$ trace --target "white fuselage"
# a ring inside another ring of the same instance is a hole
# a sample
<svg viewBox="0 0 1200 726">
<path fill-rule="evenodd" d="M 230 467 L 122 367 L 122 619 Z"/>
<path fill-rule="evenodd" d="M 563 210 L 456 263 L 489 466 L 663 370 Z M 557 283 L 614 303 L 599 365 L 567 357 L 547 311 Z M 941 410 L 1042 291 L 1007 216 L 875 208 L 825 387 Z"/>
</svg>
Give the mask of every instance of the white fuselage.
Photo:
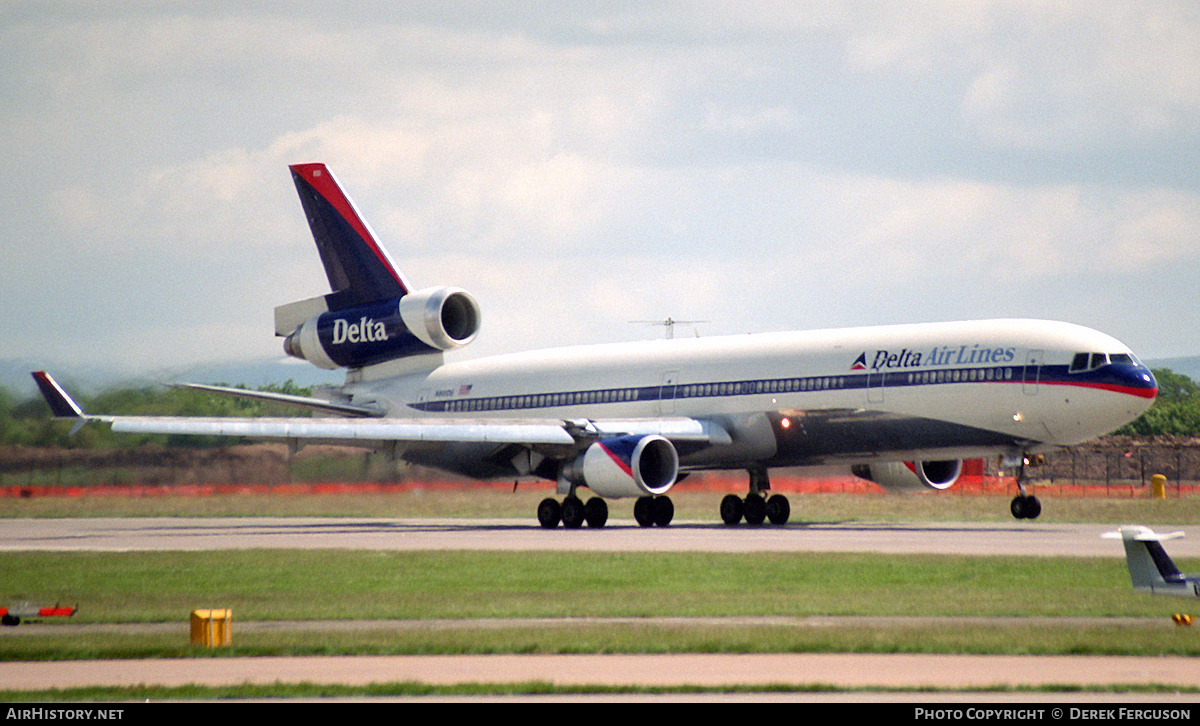
<svg viewBox="0 0 1200 726">
<path fill-rule="evenodd" d="M 391 417 L 435 417 L 459 419 L 616 419 L 687 418 L 717 423 L 729 433 L 733 442 L 688 453 L 681 460 L 689 468 L 743 467 L 751 463 L 779 466 L 828 462 L 970 457 L 1075 444 L 1108 432 L 1139 416 L 1152 403 L 1157 384 L 1126 346 L 1109 336 L 1081 326 L 1048 321 L 996 320 L 668 340 L 551 349 L 445 364 L 432 370 L 347 385 L 354 401 L 384 406 Z M 1121 362 L 1097 367 L 1072 367 L 1081 354 L 1099 354 Z"/>
</svg>

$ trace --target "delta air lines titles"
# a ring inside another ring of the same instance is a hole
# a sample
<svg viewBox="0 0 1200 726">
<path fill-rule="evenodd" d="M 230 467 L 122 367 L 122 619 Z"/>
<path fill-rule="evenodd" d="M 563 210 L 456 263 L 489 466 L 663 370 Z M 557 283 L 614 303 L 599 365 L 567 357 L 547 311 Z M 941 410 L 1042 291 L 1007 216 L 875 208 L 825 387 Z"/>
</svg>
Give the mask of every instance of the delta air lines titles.
<svg viewBox="0 0 1200 726">
<path fill-rule="evenodd" d="M 896 351 L 882 349 L 876 350 L 868 363 L 868 354 L 865 350 L 851 366 L 851 370 L 864 370 L 869 369 L 874 371 L 923 367 L 1001 364 L 1013 362 L 1016 358 L 1016 349 L 1012 347 L 992 347 L 976 345 L 939 346 L 927 351 L 919 351 L 906 348 Z"/>
</svg>

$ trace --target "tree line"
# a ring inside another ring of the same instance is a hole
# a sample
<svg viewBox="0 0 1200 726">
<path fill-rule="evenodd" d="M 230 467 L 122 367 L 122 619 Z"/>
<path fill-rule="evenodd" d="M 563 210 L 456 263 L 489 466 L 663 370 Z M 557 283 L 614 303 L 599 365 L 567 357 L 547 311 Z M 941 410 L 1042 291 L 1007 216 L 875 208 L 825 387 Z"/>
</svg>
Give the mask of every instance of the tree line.
<svg viewBox="0 0 1200 726">
<path fill-rule="evenodd" d="M 172 446 L 217 446 L 231 443 L 228 437 L 205 436 L 115 435 L 104 425 L 85 426 L 71 436 L 70 426 L 54 419 L 40 396 L 21 401 L 0 386 L 0 445 L 57 446 L 77 448 L 125 447 L 154 442 Z M 117 415 L 204 416 L 308 416 L 310 412 L 281 404 L 218 395 L 187 388 L 136 387 L 114 389 L 79 400 L 85 410 Z M 1118 430 L 1118 434 L 1141 436 L 1171 435 L 1180 436 L 1200 435 L 1200 386 L 1187 376 L 1167 369 L 1154 369 L 1159 387 L 1158 398 L 1143 416 Z M 305 396 L 311 395 L 311 388 L 298 386 L 289 380 L 285 384 L 264 386 L 261 390 Z"/>
<path fill-rule="evenodd" d="M 86 425 L 72 435 L 72 426 L 53 418 L 45 401 L 39 395 L 20 402 L 6 388 L 0 387 L 0 445 L 53 446 L 76 448 L 131 447 L 149 443 L 157 443 L 172 446 L 211 447 L 231 444 L 230 437 L 208 436 L 169 436 L 146 434 L 113 434 L 105 424 Z M 196 389 L 148 386 L 115 388 L 93 396 L 78 396 L 78 402 L 85 411 L 113 415 L 195 416 L 203 417 L 245 417 L 278 416 L 301 417 L 312 415 L 310 411 L 293 406 L 210 393 Z M 311 397 L 312 389 L 299 386 L 290 380 L 283 384 L 263 386 L 259 390 Z"/>
<path fill-rule="evenodd" d="M 1118 434 L 1141 436 L 1172 435 L 1179 436 L 1191 436 L 1200 434 L 1200 386 L 1189 377 L 1166 369 L 1153 369 L 1153 373 L 1158 384 L 1158 395 L 1153 405 L 1141 417 L 1118 430 Z"/>
</svg>

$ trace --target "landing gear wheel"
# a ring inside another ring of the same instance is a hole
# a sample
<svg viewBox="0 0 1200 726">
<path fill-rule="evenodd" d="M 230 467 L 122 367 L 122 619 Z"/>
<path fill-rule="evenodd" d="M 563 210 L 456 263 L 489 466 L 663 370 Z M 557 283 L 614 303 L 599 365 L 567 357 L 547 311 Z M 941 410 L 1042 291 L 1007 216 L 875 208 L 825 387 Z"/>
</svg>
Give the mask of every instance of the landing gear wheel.
<svg viewBox="0 0 1200 726">
<path fill-rule="evenodd" d="M 1010 511 L 1013 517 L 1017 519 L 1025 519 L 1025 496 L 1018 495 L 1011 500 L 1010 505 Z"/>
<path fill-rule="evenodd" d="M 544 528 L 551 529 L 557 527 L 562 517 L 562 511 L 561 507 L 557 501 L 551 498 L 546 498 L 539 503 L 537 510 L 537 517 L 540 525 Z"/>
<path fill-rule="evenodd" d="M 569 529 L 577 529 L 583 526 L 585 515 L 585 507 L 582 501 L 577 497 L 573 496 L 569 496 L 563 500 L 561 507 L 561 517 L 564 526 Z"/>
<path fill-rule="evenodd" d="M 1036 496 L 1031 495 L 1027 497 L 1025 518 L 1030 519 L 1035 519 L 1041 514 L 1041 506 L 1040 502 Z"/>
<path fill-rule="evenodd" d="M 608 516 L 608 508 L 606 503 L 602 498 L 595 497 L 588 500 L 584 509 L 584 517 L 588 526 L 592 528 L 598 528 L 602 527 L 606 524 Z"/>
<path fill-rule="evenodd" d="M 654 525 L 654 498 L 646 496 L 636 500 L 633 511 L 634 517 L 640 527 L 648 527 Z"/>
<path fill-rule="evenodd" d="M 1013 516 L 1018 519 L 1035 519 L 1041 514 L 1041 506 L 1040 502 L 1036 496 L 1017 495 L 1010 504 L 1010 510 Z"/>
<path fill-rule="evenodd" d="M 733 494 L 727 494 L 721 501 L 719 510 L 721 518 L 726 525 L 735 526 L 741 521 L 743 514 L 744 506 L 741 498 Z"/>
<path fill-rule="evenodd" d="M 746 523 L 752 525 L 761 525 L 766 518 L 767 512 L 766 503 L 760 495 L 756 494 L 749 494 L 745 499 L 743 513 Z"/>
<path fill-rule="evenodd" d="M 788 499 L 782 495 L 777 494 L 770 497 L 766 502 L 766 515 L 771 524 L 780 525 L 786 524 L 790 516 L 790 505 Z"/>
<path fill-rule="evenodd" d="M 669 497 L 665 496 L 660 496 L 653 499 L 653 522 L 656 526 L 665 527 L 669 525 L 673 518 L 674 512 L 674 508 L 673 503 Z"/>
<path fill-rule="evenodd" d="M 654 497 L 647 496 L 639 498 L 635 503 L 634 510 L 634 517 L 638 524 L 643 527 L 657 526 L 664 527 L 669 525 L 673 518 L 674 512 L 674 506 L 669 497 L 664 496 Z"/>
</svg>

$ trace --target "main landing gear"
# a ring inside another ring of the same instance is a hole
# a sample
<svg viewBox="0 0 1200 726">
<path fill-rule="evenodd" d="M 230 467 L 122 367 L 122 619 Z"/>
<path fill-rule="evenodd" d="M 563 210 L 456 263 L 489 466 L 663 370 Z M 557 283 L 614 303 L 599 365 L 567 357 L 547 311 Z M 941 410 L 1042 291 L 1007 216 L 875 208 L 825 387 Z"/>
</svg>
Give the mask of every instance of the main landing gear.
<svg viewBox="0 0 1200 726">
<path fill-rule="evenodd" d="M 537 516 L 540 526 L 548 529 L 557 527 L 560 522 L 568 529 L 578 529 L 585 523 L 590 527 L 595 528 L 604 527 L 608 518 L 608 507 L 603 499 L 596 497 L 589 499 L 586 504 L 579 498 L 573 494 L 566 497 L 561 504 L 553 498 L 545 498 L 537 507 Z"/>
<path fill-rule="evenodd" d="M 568 529 L 579 529 L 586 523 L 591 528 L 605 527 L 608 517 L 608 507 L 605 501 L 598 497 L 591 498 L 585 503 L 576 495 L 570 494 L 560 503 L 552 498 L 546 498 L 538 505 L 537 514 L 539 524 L 544 528 L 551 529 L 557 527 L 560 522 Z M 674 514 L 674 505 L 668 496 L 646 496 L 636 500 L 634 507 L 634 517 L 641 527 L 657 526 L 664 527 L 670 524 Z"/>
<path fill-rule="evenodd" d="M 725 495 L 720 504 L 720 515 L 724 523 L 731 526 L 736 525 L 744 519 L 749 525 L 759 525 L 768 520 L 773 524 L 784 525 L 790 517 L 790 505 L 786 497 L 778 494 L 767 497 L 770 487 L 767 469 L 749 469 L 749 492 L 744 499 L 733 494 Z"/>
</svg>

